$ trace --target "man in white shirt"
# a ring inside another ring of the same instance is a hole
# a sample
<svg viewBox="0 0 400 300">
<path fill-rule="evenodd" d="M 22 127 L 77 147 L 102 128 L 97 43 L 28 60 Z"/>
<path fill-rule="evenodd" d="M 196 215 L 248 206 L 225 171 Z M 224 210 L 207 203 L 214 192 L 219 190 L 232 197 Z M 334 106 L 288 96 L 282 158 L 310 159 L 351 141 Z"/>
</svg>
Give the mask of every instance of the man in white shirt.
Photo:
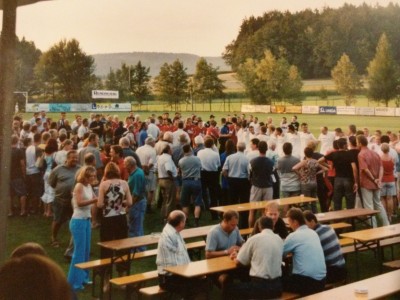
<svg viewBox="0 0 400 300">
<path fill-rule="evenodd" d="M 151 214 L 151 208 L 152 202 L 154 198 L 154 192 L 156 188 L 156 183 L 155 170 L 154 166 L 156 163 L 157 156 L 154 148 L 155 144 L 155 139 L 152 137 L 147 137 L 145 141 L 145 145 L 142 146 L 137 149 L 136 153 L 140 160 L 143 170 L 145 174 L 146 181 L 147 203 L 147 212 Z"/>
<path fill-rule="evenodd" d="M 197 155 L 200 160 L 202 165 L 201 178 L 202 187 L 203 193 L 203 198 L 207 193 L 207 189 L 209 194 L 209 201 L 204 200 L 205 205 L 207 210 L 210 207 L 218 206 L 219 200 L 218 198 L 221 193 L 221 188 L 219 183 L 220 167 L 221 167 L 220 158 L 219 154 L 212 149 L 214 145 L 214 140 L 210 137 L 205 139 L 204 143 L 205 149 L 200 150 Z M 214 211 L 210 211 L 213 220 L 218 220 L 218 213 Z"/>
<path fill-rule="evenodd" d="M 174 132 L 172 133 L 173 139 L 173 146 L 179 146 L 180 144 L 180 137 L 181 135 L 185 135 L 188 141 L 190 141 L 190 137 L 189 137 L 188 133 L 187 133 L 183 130 L 184 126 L 184 125 L 183 121 L 179 121 L 178 124 L 178 129 Z"/>
<path fill-rule="evenodd" d="M 227 287 L 226 295 L 226 299 L 254 299 L 277 298 L 281 296 L 282 291 L 281 274 L 282 276 L 281 261 L 277 258 L 282 257 L 283 251 L 283 241 L 279 236 L 272 231 L 273 227 L 273 222 L 271 218 L 267 217 L 261 217 L 260 222 L 261 232 L 251 237 L 244 243 L 239 252 L 232 252 L 231 257 L 238 266 L 250 266 L 250 281 L 232 285 Z"/>
<path fill-rule="evenodd" d="M 186 278 L 168 273 L 163 269 L 167 267 L 189 264 L 190 260 L 184 241 L 180 233 L 184 229 L 186 222 L 186 216 L 182 211 L 174 210 L 168 216 L 167 222 L 162 232 L 158 243 L 156 263 L 159 276 L 159 284 L 161 288 L 173 293 L 177 293 L 184 297 L 184 299 L 193 299 L 194 296 L 200 293 L 208 294 L 208 281 L 203 279 L 195 278 Z"/>
<path fill-rule="evenodd" d="M 85 118 L 84 120 L 83 118 L 82 124 L 79 128 L 77 134 L 79 139 L 82 140 L 85 134 L 89 132 L 89 123 L 87 118 Z"/>
<path fill-rule="evenodd" d="M 308 124 L 306 123 L 302 123 L 301 125 L 302 131 L 300 132 L 299 130 L 299 134 L 301 146 L 301 158 L 304 158 L 304 150 L 307 146 L 307 144 L 311 141 L 319 143 L 318 142 L 318 141 L 311 132 L 308 131 Z"/>
<path fill-rule="evenodd" d="M 155 125 L 155 118 L 151 117 L 153 118 L 150 118 L 150 123 L 148 124 L 147 133 L 147 134 L 152 136 L 156 142 L 158 139 L 158 137 L 160 133 L 160 129 Z"/>
<path fill-rule="evenodd" d="M 333 141 L 335 140 L 335 136 L 334 133 L 328 131 L 328 129 L 325 125 L 324 127 L 321 127 L 320 132 L 321 132 L 318 138 L 318 142 L 319 141 L 321 145 L 320 148 L 320 152 L 322 155 L 326 155 L 328 151 L 329 151 L 333 149 Z"/>
<path fill-rule="evenodd" d="M 157 162 L 158 176 L 158 180 L 160 188 L 160 192 L 162 193 L 163 199 L 161 210 L 161 216 L 166 220 L 170 212 L 174 209 L 176 200 L 176 189 L 174 181 L 174 178 L 177 177 L 177 170 L 175 165 L 172 159 L 172 154 L 171 149 L 169 145 L 166 145 L 162 153 L 158 158 Z"/>
</svg>

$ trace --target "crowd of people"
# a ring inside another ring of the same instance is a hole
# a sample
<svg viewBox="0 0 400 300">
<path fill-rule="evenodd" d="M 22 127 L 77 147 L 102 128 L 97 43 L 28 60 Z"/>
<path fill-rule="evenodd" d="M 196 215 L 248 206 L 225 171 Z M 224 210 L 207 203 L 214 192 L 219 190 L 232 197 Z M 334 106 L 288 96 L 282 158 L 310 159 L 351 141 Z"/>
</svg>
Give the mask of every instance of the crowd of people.
<svg viewBox="0 0 400 300">
<path fill-rule="evenodd" d="M 213 114 L 206 122 L 196 115 L 183 118 L 179 112 L 172 116 L 167 113 L 158 116 L 154 114 L 145 119 L 131 112 L 122 120 L 116 115 L 91 114 L 88 119 L 76 114 L 72 122 L 66 113 L 60 113 L 59 120 L 53 120 L 43 111 L 34 114 L 29 121 L 15 115 L 13 122 L 11 173 L 10 187 L 11 197 L 9 216 L 39 214 L 52 218 L 50 244 L 59 248 L 58 234 L 62 225 L 70 220 L 71 241 L 64 254 L 72 258 L 68 279 L 74 291 L 82 290 L 89 281 L 87 272 L 75 268 L 75 264 L 89 260 L 91 230 L 100 226 L 100 240 L 104 241 L 144 235 L 143 225 L 146 212 L 151 213 L 158 207 L 161 212 L 160 224 L 166 224 L 165 235 L 170 235 L 188 222 L 193 226 L 200 226 L 202 212 L 209 211 L 213 221 L 221 220 L 221 216 L 208 208 L 215 206 L 266 200 L 302 195 L 318 198 L 319 208 L 323 212 L 342 209 L 344 197 L 347 208 L 361 207 L 378 209 L 381 223 L 388 226 L 397 210 L 400 164 L 400 140 L 395 132 L 378 130 L 371 136 L 367 127 L 357 131 L 356 125 L 349 125 L 346 130 L 339 128 L 329 131 L 327 127 L 321 127 L 320 135 L 316 137 L 309 131 L 307 123 L 300 123 L 294 115 L 289 123 L 285 116 L 276 124 L 270 116 L 263 123 L 251 115 L 228 115 L 217 122 Z M 277 241 L 271 253 L 285 253 L 294 251 L 289 242 L 294 239 L 295 233 L 287 236 L 278 217 L 279 209 L 270 206 L 266 211 L 267 218 L 257 220 L 257 211 L 228 214 L 222 217 L 222 223 L 207 239 L 206 257 L 210 258 L 222 255 L 236 255 L 243 242 L 240 236 L 233 237 L 232 232 L 237 232 L 237 225 L 241 228 L 254 227 L 255 233 L 271 233 L 267 229 L 280 228 L 279 235 L 285 242 Z M 313 217 L 319 210 L 313 201 L 306 216 L 300 215 L 288 207 L 283 208 L 295 225 L 290 224 L 297 236 L 306 223 L 318 233 L 331 235 Z M 249 265 L 250 246 L 244 246 L 237 256 L 238 263 Z M 322 282 L 326 276 L 320 268 L 313 280 Z M 281 276 L 279 272 L 260 277 L 269 279 Z M 111 253 L 102 248 L 101 257 L 110 257 Z M 317 257 L 323 255 L 322 249 L 314 249 Z M 294 259 L 294 269 L 303 265 Z M 163 266 L 162 258 L 157 258 L 157 265 Z M 223 287 L 230 281 L 222 280 L 219 284 Z M 168 281 L 169 277 L 164 276 L 159 280 Z M 269 258 L 258 258 L 266 263 Z M 375 217 L 372 225 L 378 226 Z M 181 256 L 179 263 L 187 258 Z M 307 285 L 307 278 L 301 285 Z"/>
</svg>

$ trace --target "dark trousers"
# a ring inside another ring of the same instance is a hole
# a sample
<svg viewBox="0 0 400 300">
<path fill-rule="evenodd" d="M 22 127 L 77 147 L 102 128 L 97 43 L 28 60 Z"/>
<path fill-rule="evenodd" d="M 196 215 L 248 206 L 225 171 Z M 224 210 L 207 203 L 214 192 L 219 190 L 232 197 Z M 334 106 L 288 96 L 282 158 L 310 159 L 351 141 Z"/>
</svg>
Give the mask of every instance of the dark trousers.
<svg viewBox="0 0 400 300">
<path fill-rule="evenodd" d="M 281 296 L 282 292 L 282 286 L 281 277 L 273 280 L 269 280 L 258 278 L 252 277 L 249 282 L 244 282 L 233 284 L 227 287 L 224 299 L 268 299 L 277 298 Z"/>
<path fill-rule="evenodd" d="M 168 276 L 159 274 L 159 286 L 163 289 L 175 294 L 177 294 L 183 297 L 183 299 L 194 299 L 201 294 L 207 295 L 211 286 L 209 282 L 206 278 L 186 278 L 181 276 L 173 275 Z"/>
<path fill-rule="evenodd" d="M 350 178 L 340 177 L 336 177 L 334 183 L 334 192 L 333 196 L 334 206 L 334 210 L 342 210 L 342 200 L 343 196 L 345 197 L 346 201 L 346 209 L 350 209 L 354 208 L 355 204 L 355 194 L 353 191 L 354 181 Z"/>
<path fill-rule="evenodd" d="M 316 280 L 310 277 L 300 275 L 296 274 L 291 275 L 291 276 L 284 278 L 284 290 L 287 291 L 299 294 L 302 296 L 305 296 L 320 292 L 324 290 L 325 284 L 325 279 L 321 280 Z"/>
<path fill-rule="evenodd" d="M 327 272 L 326 283 L 334 283 L 338 282 L 343 281 L 346 279 L 347 275 L 347 271 L 345 267 L 346 266 L 341 267 L 333 266 L 327 266 Z"/>
<path fill-rule="evenodd" d="M 250 194 L 250 190 L 251 186 L 249 180 L 246 178 L 238 178 L 228 177 L 229 191 L 230 197 L 230 201 L 232 204 L 245 203 L 249 203 Z M 240 212 L 239 225 L 240 228 L 248 228 L 248 218 L 249 212 Z"/>
<path fill-rule="evenodd" d="M 126 215 L 118 215 L 120 216 L 107 217 L 103 217 L 101 221 L 100 234 L 100 241 L 106 241 L 122 239 L 128 237 L 128 230 L 127 219 Z M 103 247 L 99 247 L 101 252 L 100 255 L 101 258 L 107 258 L 111 257 L 113 253 L 112 250 L 107 249 Z"/>
<path fill-rule="evenodd" d="M 219 177 L 220 173 L 217 171 L 201 171 L 201 175 L 202 193 L 204 198 L 208 191 L 209 198 L 209 202 L 207 202 L 203 197 L 206 208 L 208 208 L 212 207 L 219 206 L 219 199 L 221 195 L 221 189 L 219 181 Z M 214 211 L 210 211 L 211 213 L 212 219 L 214 220 L 218 219 L 218 213 Z"/>
</svg>

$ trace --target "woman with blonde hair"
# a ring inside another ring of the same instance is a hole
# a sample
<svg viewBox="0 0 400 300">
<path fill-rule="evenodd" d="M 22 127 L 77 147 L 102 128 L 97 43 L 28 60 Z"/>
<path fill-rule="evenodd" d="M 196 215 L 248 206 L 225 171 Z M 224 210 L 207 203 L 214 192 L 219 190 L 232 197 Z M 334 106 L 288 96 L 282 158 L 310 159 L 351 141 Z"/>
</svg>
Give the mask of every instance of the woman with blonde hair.
<svg viewBox="0 0 400 300">
<path fill-rule="evenodd" d="M 97 176 L 96 169 L 92 166 L 83 166 L 78 172 L 76 176 L 76 184 L 73 191 L 72 205 L 73 207 L 73 214 L 70 223 L 70 229 L 74 242 L 74 250 L 68 275 L 68 280 L 74 291 L 82 290 L 85 284 L 89 284 L 89 272 L 86 270 L 82 270 L 75 267 L 76 263 L 81 263 L 89 260 L 91 239 L 91 205 L 97 203 L 97 198 L 93 192 L 92 183 L 97 180 Z"/>
</svg>

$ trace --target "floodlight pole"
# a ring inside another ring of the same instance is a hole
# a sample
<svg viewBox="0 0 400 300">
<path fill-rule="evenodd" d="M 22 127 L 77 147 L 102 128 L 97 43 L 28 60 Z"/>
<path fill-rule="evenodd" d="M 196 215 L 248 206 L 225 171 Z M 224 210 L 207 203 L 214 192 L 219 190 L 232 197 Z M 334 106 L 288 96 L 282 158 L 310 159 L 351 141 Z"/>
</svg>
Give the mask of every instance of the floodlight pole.
<svg viewBox="0 0 400 300">
<path fill-rule="evenodd" d="M 8 210 L 10 202 L 9 183 L 10 177 L 11 155 L 11 134 L 12 132 L 11 125 L 14 112 L 13 97 L 13 91 L 15 80 L 15 66 L 16 30 L 16 21 L 17 1 L 3 1 L 3 19 L 2 30 L 0 40 L 0 103 L 1 107 L 0 120 L 0 262 L 5 261 L 7 255 L 6 253 L 7 229 L 6 231 Z"/>
</svg>

